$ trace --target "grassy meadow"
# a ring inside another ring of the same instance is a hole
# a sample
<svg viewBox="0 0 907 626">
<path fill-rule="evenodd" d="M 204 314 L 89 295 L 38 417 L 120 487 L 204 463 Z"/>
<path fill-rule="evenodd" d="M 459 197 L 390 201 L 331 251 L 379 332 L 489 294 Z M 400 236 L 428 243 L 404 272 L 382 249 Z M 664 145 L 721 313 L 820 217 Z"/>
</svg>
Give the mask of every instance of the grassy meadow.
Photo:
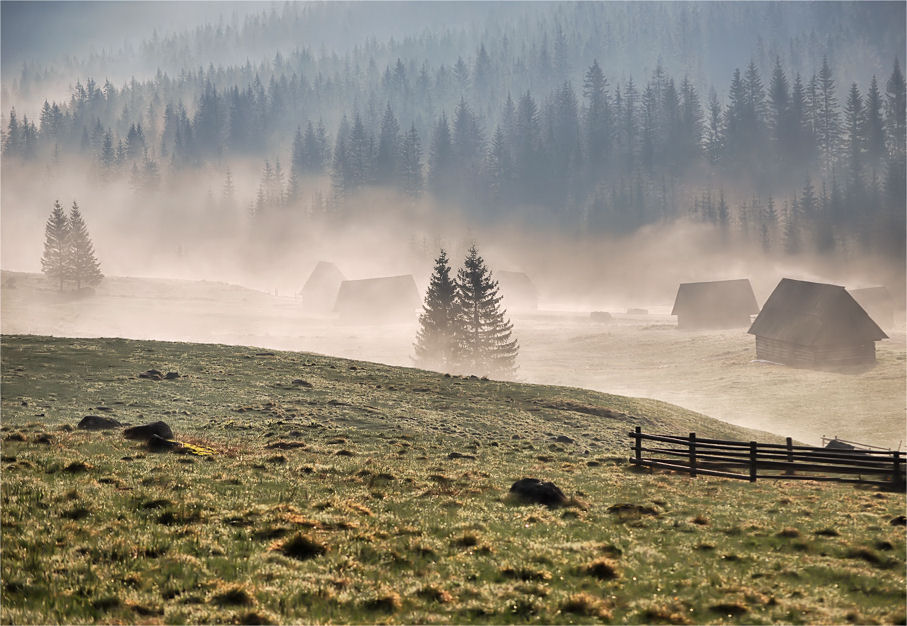
<svg viewBox="0 0 907 626">
<path fill-rule="evenodd" d="M 698 411 L 727 422 L 770 431 L 818 446 L 824 434 L 894 449 L 907 443 L 904 414 L 907 404 L 907 340 L 902 312 L 894 329 L 886 329 L 891 338 L 877 343 L 877 365 L 871 369 L 841 372 L 817 371 L 755 362 L 754 338 L 743 330 L 679 332 L 669 307 L 651 308 L 652 315 L 615 315 L 610 323 L 594 323 L 587 313 L 563 312 L 514 315 L 514 333 L 521 343 L 518 378 L 527 382 L 581 387 L 610 393 L 658 399 Z M 278 296 L 217 282 L 114 277 L 106 278 L 90 298 L 58 293 L 42 275 L 4 271 L 0 315 L 2 334 L 32 334 L 77 337 L 108 336 L 261 346 L 271 349 L 315 352 L 397 365 L 411 365 L 416 322 L 378 327 L 350 325 L 305 311 L 298 297 Z"/>
<path fill-rule="evenodd" d="M 905 623 L 905 526 L 895 523 L 905 510 L 904 494 L 809 482 L 745 482 L 633 471 L 627 463 L 630 429 L 771 441 L 775 436 L 749 431 L 668 404 L 571 388 L 505 383 L 293 352 L 223 346 L 112 339 L 66 339 L 5 334 L 2 338 L 2 470 L 0 619 L 4 623 L 788 623 L 800 624 Z M 151 451 L 116 430 L 89 432 L 74 428 L 82 417 L 93 413 L 134 425 L 164 419 L 179 440 L 215 450 L 206 456 Z M 521 503 L 508 495 L 509 484 L 525 475 L 553 481 L 569 496 L 568 506 L 553 509 Z M 180 373 L 179 379 L 158 381 L 136 378 L 149 368 Z"/>
</svg>

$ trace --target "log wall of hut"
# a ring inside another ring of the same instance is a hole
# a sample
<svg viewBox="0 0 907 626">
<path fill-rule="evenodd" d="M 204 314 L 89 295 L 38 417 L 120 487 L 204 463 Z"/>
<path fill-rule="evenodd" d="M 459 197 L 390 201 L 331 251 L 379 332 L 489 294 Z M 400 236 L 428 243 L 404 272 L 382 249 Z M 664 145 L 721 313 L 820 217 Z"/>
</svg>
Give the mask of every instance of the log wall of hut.
<svg viewBox="0 0 907 626">
<path fill-rule="evenodd" d="M 800 367 L 835 367 L 871 364 L 876 363 L 875 342 L 860 344 L 812 347 L 756 336 L 756 355 L 758 359 Z"/>
<path fill-rule="evenodd" d="M 750 326 L 752 320 L 750 315 L 732 312 L 711 310 L 704 311 L 700 310 L 697 310 L 687 313 L 678 314 L 678 329 L 685 330 L 710 329 L 728 329 L 746 327 Z"/>
</svg>

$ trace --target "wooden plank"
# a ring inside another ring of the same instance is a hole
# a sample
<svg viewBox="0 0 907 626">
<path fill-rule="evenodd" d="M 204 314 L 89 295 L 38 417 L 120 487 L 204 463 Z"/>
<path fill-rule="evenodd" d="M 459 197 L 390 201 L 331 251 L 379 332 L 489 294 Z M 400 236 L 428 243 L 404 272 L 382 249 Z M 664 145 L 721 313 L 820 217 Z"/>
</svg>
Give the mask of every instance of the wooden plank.
<svg viewBox="0 0 907 626">
<path fill-rule="evenodd" d="M 809 455 L 805 456 L 794 455 L 795 461 L 791 468 L 796 469 L 798 462 L 812 462 L 811 464 L 821 463 L 829 466 L 840 467 L 861 468 L 868 472 L 891 472 L 892 462 L 874 462 L 858 460 L 848 460 Z M 749 452 L 745 453 L 727 452 L 722 453 L 706 452 L 697 450 L 697 460 L 716 460 L 728 462 L 742 462 L 748 464 L 750 457 Z M 670 456 L 685 457 L 689 456 L 689 451 L 675 448 L 658 448 L 640 447 L 641 452 Z M 758 463 L 792 463 L 787 460 L 788 455 L 784 453 L 772 453 L 758 452 Z"/>
<path fill-rule="evenodd" d="M 907 452 L 901 451 L 867 450 L 841 450 L 810 446 L 798 446 L 783 444 L 757 443 L 759 450 L 803 451 L 826 454 L 830 456 L 854 456 L 852 455 L 889 458 L 896 453 L 903 460 Z M 724 447 L 733 448 L 738 448 L 748 451 L 750 443 L 737 441 L 708 439 L 697 437 L 697 448 L 711 447 L 720 448 Z M 657 441 L 668 443 L 687 443 L 688 437 L 669 435 L 661 435 L 641 434 L 642 440 Z M 635 437 L 635 433 L 627 433 L 631 437 Z"/>
<path fill-rule="evenodd" d="M 687 473 L 689 468 L 685 465 L 679 465 L 653 460 L 645 459 L 641 459 L 638 464 L 656 468 L 667 469 Z M 715 476 L 747 480 L 748 476 L 743 474 L 739 474 L 710 470 L 700 470 L 699 473 L 705 475 Z M 637 464 L 637 462 L 634 458 L 630 458 L 631 463 Z"/>
</svg>

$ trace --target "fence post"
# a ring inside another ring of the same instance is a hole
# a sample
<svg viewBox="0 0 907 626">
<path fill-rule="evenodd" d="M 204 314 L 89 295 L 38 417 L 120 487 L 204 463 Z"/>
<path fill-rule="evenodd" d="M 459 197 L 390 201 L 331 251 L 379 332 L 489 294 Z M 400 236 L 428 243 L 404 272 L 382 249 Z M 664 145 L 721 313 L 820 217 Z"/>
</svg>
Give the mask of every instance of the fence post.
<svg viewBox="0 0 907 626">
<path fill-rule="evenodd" d="M 641 467 L 641 427 L 636 426 L 634 435 L 635 439 L 635 454 L 636 464 Z"/>
<path fill-rule="evenodd" d="M 900 466 L 901 462 L 900 457 L 900 452 L 896 450 L 893 454 L 893 485 L 900 487 L 904 487 L 904 482 L 900 475 Z"/>
<path fill-rule="evenodd" d="M 786 438 L 787 456 L 787 462 L 792 465 L 788 467 L 785 472 L 786 475 L 794 475 L 795 473 L 793 466 L 793 453 L 792 440 L 791 436 Z"/>
<path fill-rule="evenodd" d="M 750 441 L 750 482 L 756 482 L 757 476 L 757 443 L 754 441 Z"/>
<path fill-rule="evenodd" d="M 690 476 L 695 477 L 697 473 L 696 470 L 696 433 L 689 433 L 689 460 Z"/>
</svg>

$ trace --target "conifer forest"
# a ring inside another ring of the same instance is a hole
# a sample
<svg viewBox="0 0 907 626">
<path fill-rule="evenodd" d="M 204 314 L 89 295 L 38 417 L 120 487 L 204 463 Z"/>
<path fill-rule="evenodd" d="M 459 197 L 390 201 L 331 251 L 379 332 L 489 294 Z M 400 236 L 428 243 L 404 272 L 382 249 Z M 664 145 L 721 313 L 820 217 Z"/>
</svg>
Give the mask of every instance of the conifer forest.
<svg viewBox="0 0 907 626">
<path fill-rule="evenodd" d="M 208 198 L 181 211 L 198 219 L 232 222 L 220 208 L 237 206 L 252 239 L 261 223 L 298 224 L 316 218 L 343 224 L 368 211 L 358 194 L 383 189 L 400 205 L 429 201 L 434 211 L 461 216 L 474 226 L 509 223 L 554 229 L 565 234 L 627 234 L 651 224 L 683 219 L 713 225 L 717 238 L 743 238 L 778 256 L 806 252 L 853 255 L 865 251 L 904 256 L 905 143 L 904 6 L 896 3 L 491 3 L 386 5 L 279 3 L 246 7 L 191 28 L 149 36 L 138 45 L 4 65 L 3 163 L 55 168 L 75 159 L 87 165 L 100 186 L 122 182 L 144 199 L 168 195 L 181 178 L 205 175 Z M 255 164 L 238 181 L 236 161 Z"/>
</svg>

